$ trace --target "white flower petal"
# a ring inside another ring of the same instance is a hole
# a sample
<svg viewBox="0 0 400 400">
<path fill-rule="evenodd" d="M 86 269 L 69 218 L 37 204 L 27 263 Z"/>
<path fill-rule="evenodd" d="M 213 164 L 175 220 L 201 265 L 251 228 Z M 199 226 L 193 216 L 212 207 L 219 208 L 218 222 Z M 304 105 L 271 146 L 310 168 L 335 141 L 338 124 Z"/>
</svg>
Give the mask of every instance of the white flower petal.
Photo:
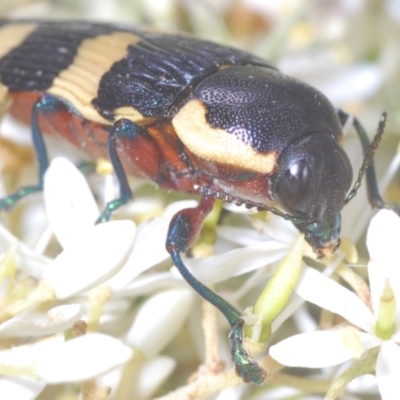
<svg viewBox="0 0 400 400">
<path fill-rule="evenodd" d="M 367 374 L 358 377 L 349 382 L 346 387 L 346 392 L 357 393 L 359 396 L 361 393 L 370 395 L 378 395 L 379 393 L 378 389 L 376 376 L 371 374 Z M 359 397 L 356 398 L 359 399 Z"/>
<path fill-rule="evenodd" d="M 133 323 L 127 335 L 127 343 L 145 353 L 148 359 L 158 354 L 179 331 L 191 308 L 193 297 L 192 291 L 187 289 L 176 289 L 161 292 L 155 295 L 145 302 L 139 310 Z"/>
<path fill-rule="evenodd" d="M 38 382 L 31 380 L 20 378 L 2 376 L 0 379 L 0 398 L 3 399 L 30 400 L 35 400 L 45 387 L 47 385 L 43 382 Z"/>
<path fill-rule="evenodd" d="M 319 88 L 334 104 L 341 103 L 355 99 L 365 99 L 376 93 L 376 91 L 383 85 L 383 72 L 381 68 L 378 64 L 371 64 L 363 63 L 361 64 L 355 65 L 350 68 L 341 68 L 339 65 L 335 70 L 328 74 L 329 78 L 319 82 L 313 82 L 313 86 Z"/>
<path fill-rule="evenodd" d="M 253 228 L 229 226 L 218 226 L 217 229 L 218 237 L 225 239 L 227 241 L 244 246 L 249 246 L 261 241 L 275 241 L 285 245 L 290 249 L 299 234 L 298 231 L 290 221 L 286 221 L 281 217 L 270 213 L 265 221 L 259 220 L 255 220 L 251 221 Z"/>
<path fill-rule="evenodd" d="M 223 238 L 228 241 L 244 246 L 252 245 L 256 242 L 275 241 L 286 245 L 290 248 L 299 235 L 298 231 L 290 221 L 286 221 L 281 217 L 272 214 L 268 216 L 267 221 L 256 220 L 251 222 L 254 228 L 244 228 L 232 226 L 218 226 L 217 229 L 218 236 Z"/>
<path fill-rule="evenodd" d="M 269 214 L 265 223 L 265 232 L 271 239 L 281 243 L 285 244 L 291 248 L 298 237 L 299 233 L 297 229 L 292 222 L 288 221 L 277 215 L 273 214 Z"/>
<path fill-rule="evenodd" d="M 101 330 L 106 332 L 114 336 L 120 336 L 122 327 L 128 328 L 130 325 L 127 319 L 127 315 L 129 315 L 132 307 L 132 299 L 125 298 L 121 297 L 116 299 L 113 295 L 104 305 L 103 312 L 100 318 L 100 322 Z"/>
<path fill-rule="evenodd" d="M 367 244 L 369 253 L 371 259 L 394 259 L 398 258 L 398 238 L 400 234 L 400 217 L 394 212 L 390 210 L 382 209 L 373 217 L 370 223 L 367 235 Z"/>
<path fill-rule="evenodd" d="M 138 277 L 132 282 L 127 286 L 115 293 L 115 296 L 126 296 L 130 297 L 135 296 L 147 295 L 164 289 L 179 288 L 187 285 L 173 278 L 169 272 L 158 272 L 160 273 L 147 274 Z"/>
<path fill-rule="evenodd" d="M 295 290 L 298 295 L 304 299 L 324 309 L 340 315 L 353 324 L 368 332 L 373 332 L 374 328 L 374 317 L 371 311 L 355 294 L 329 278 L 312 268 L 306 267 L 303 272 Z"/>
<path fill-rule="evenodd" d="M 229 278 L 247 273 L 273 263 L 283 258 L 287 252 L 287 246 L 277 242 L 270 241 L 257 243 L 247 247 L 233 250 L 222 254 L 200 259 L 194 259 L 183 257 L 184 262 L 195 277 L 205 284 L 216 283 L 225 280 Z M 181 277 L 175 266 L 171 271 L 176 277 Z"/>
<path fill-rule="evenodd" d="M 162 217 L 158 218 L 154 218 L 141 224 L 138 228 L 136 241 L 134 249 L 130 257 L 121 271 L 110 280 L 107 284 L 116 292 L 130 283 L 140 274 L 155 265 L 167 259 L 170 256 L 165 247 L 165 242 L 170 222 L 173 216 L 179 211 L 186 208 L 192 208 L 197 206 L 198 202 L 194 200 L 186 200 L 173 203 L 166 208 Z"/>
<path fill-rule="evenodd" d="M 17 265 L 18 269 L 26 273 L 27 275 L 37 279 L 41 279 L 43 272 L 43 270 L 49 261 L 47 258 L 36 253 L 22 242 L 21 242 L 14 236 L 0 223 L 0 255 L 2 255 L 10 249 L 14 245 L 16 245 L 16 251 Z"/>
<path fill-rule="evenodd" d="M 176 362 L 173 358 L 165 356 L 159 356 L 148 361 L 144 363 L 139 373 L 140 375 L 138 381 L 138 387 L 137 389 L 138 397 L 142 399 L 147 399 L 152 398 L 154 394 L 169 376 L 172 372 L 176 366 Z"/>
<path fill-rule="evenodd" d="M 350 102 L 366 98 L 374 94 L 382 86 L 384 74 L 380 65 L 376 63 L 366 63 L 366 62 L 344 66 L 343 63 L 338 63 L 337 52 L 325 47 L 323 51 L 313 52 L 312 57 L 303 54 L 299 55 L 286 55 L 278 61 L 278 68 L 288 75 L 291 75 L 305 81 L 318 89 L 328 97 L 333 104 Z M 328 26 L 333 26 L 328 22 Z"/>
<path fill-rule="evenodd" d="M 96 378 L 96 381 L 97 387 L 108 387 L 111 389 L 111 393 L 114 394 L 116 393 L 120 385 L 124 370 L 124 366 L 120 366 L 122 367 L 117 367 L 110 371 L 103 374 L 102 374 Z M 114 398 L 111 394 L 111 398 L 106 400 L 110 400 Z M 136 353 L 133 353 L 133 357 L 135 357 Z"/>
<path fill-rule="evenodd" d="M 108 335 L 97 333 L 83 335 L 67 341 L 50 352 L 43 352 L 39 357 L 36 366 L 36 370 L 39 376 L 45 381 L 49 383 L 55 383 L 81 381 L 93 378 L 127 362 L 132 357 L 132 350 L 120 341 Z"/>
<path fill-rule="evenodd" d="M 369 205 L 367 198 L 366 190 L 359 190 L 354 198 L 342 209 L 342 221 L 341 234 L 357 243 L 363 233 L 364 234 L 366 225 L 368 224 L 372 215 L 372 209 Z M 360 150 L 360 142 L 358 136 L 352 134 L 345 137 L 343 146 L 345 151 L 348 156 L 354 171 L 358 171 L 363 161 L 363 154 Z"/>
<path fill-rule="evenodd" d="M 399 396 L 399 391 L 400 363 L 400 349 L 398 345 L 392 341 L 386 341 L 382 343 L 378 357 L 376 367 L 376 374 L 379 390 L 383 400 L 396 400 Z"/>
<path fill-rule="evenodd" d="M 1 128 L 1 136 L 10 140 L 20 145 L 27 146 L 32 146 L 32 136 L 30 127 L 27 124 L 23 123 L 8 113 L 4 114 L 2 117 L 0 122 Z"/>
<path fill-rule="evenodd" d="M 241 385 L 238 387 L 225 389 L 220 392 L 216 395 L 215 400 L 241 400 L 246 398 L 246 389 L 245 385 Z M 271 390 L 268 390 L 268 397 L 271 399 L 278 400 L 278 398 L 277 398 L 272 395 L 271 397 Z M 252 400 L 256 400 L 257 399 L 252 396 Z M 265 392 L 261 394 L 265 396 Z"/>
<path fill-rule="evenodd" d="M 169 220 L 171 220 L 173 217 L 177 212 L 187 208 L 193 208 L 197 206 L 198 202 L 194 200 L 182 200 L 184 201 L 180 201 L 169 204 L 165 209 L 163 216 Z"/>
<path fill-rule="evenodd" d="M 53 160 L 45 174 L 44 185 L 44 198 L 46 206 L 46 210 L 54 233 L 62 247 L 65 249 L 72 245 L 84 241 L 92 228 L 99 215 L 99 211 L 97 205 L 89 187 L 82 173 L 66 158 L 58 157 Z"/>
<path fill-rule="evenodd" d="M 228 211 L 233 213 L 240 214 L 254 214 L 258 211 L 254 209 L 247 209 L 243 203 L 241 206 L 239 206 L 232 202 L 233 203 L 228 203 L 224 202 L 223 204 L 223 208 Z"/>
<path fill-rule="evenodd" d="M 381 263 L 379 263 L 373 259 L 368 262 L 368 273 L 372 307 L 374 314 L 377 318 L 379 312 L 380 304 L 380 299 L 386 286 L 386 282 L 388 278 L 387 274 L 384 272 L 388 272 L 385 268 L 381 268 Z M 397 297 L 395 293 L 395 297 Z"/>
<path fill-rule="evenodd" d="M 384 3 L 386 14 L 392 18 L 398 25 L 400 22 L 400 4 L 398 1 L 394 0 L 389 0 Z"/>
<path fill-rule="evenodd" d="M 63 305 L 52 308 L 45 314 L 41 313 L 29 312 L 21 314 L 5 322 L 0 325 L 0 337 L 16 337 L 35 336 L 50 335 L 67 329 L 71 327 L 73 323 L 80 319 L 82 312 L 82 307 L 78 304 L 72 304 L 68 305 Z"/>
<path fill-rule="evenodd" d="M 318 329 L 318 325 L 316 319 L 315 321 L 315 316 L 312 315 L 308 307 L 300 307 L 297 311 L 297 312 L 293 314 L 293 319 L 296 325 L 299 332 L 310 332 L 314 331 Z"/>
<path fill-rule="evenodd" d="M 270 239 L 268 231 L 261 233 L 255 229 L 248 228 L 244 228 L 232 226 L 217 226 L 216 228 L 217 234 L 219 239 L 223 239 L 229 242 L 242 247 L 252 245 L 261 241 L 266 241 Z"/>
<path fill-rule="evenodd" d="M 392 336 L 391 338 L 394 342 L 399 343 L 400 341 L 400 330 L 397 330 Z"/>
<path fill-rule="evenodd" d="M 319 331 L 296 335 L 284 340 L 273 346 L 269 349 L 269 354 L 280 363 L 287 366 L 296 367 L 318 368 L 336 365 L 344 362 L 353 358 L 353 355 L 345 345 L 341 330 L 333 331 Z M 371 335 L 361 332 L 357 332 L 358 337 L 363 345 L 364 349 L 370 348 L 376 345 L 376 341 Z"/>
<path fill-rule="evenodd" d="M 160 263 L 168 258 L 170 254 L 166 251 L 165 244 L 170 219 L 163 217 L 161 218 L 154 218 L 139 225 L 137 229 L 136 239 L 134 248 L 129 258 L 124 266 L 107 284 L 111 289 L 116 292 L 134 280 L 139 274 Z"/>
<path fill-rule="evenodd" d="M 64 335 L 55 335 L 39 341 L 35 343 L 17 346 L 4 350 L 0 350 L 0 364 L 20 368 L 32 367 L 35 363 L 41 354 L 51 353 L 64 344 Z"/>
<path fill-rule="evenodd" d="M 135 234 L 135 224 L 131 221 L 126 220 L 122 221 L 112 221 L 95 226 L 87 236 L 84 241 L 63 251 L 46 269 L 43 275 L 43 279 L 49 283 L 56 292 L 57 298 L 62 299 L 81 293 L 101 284 L 115 274 L 123 266 L 131 252 L 133 246 Z"/>
<path fill-rule="evenodd" d="M 367 245 L 371 260 L 368 266 L 368 270 L 371 290 L 373 309 L 377 312 L 381 295 L 387 278 L 388 279 L 395 295 L 397 304 L 400 304 L 400 270 L 399 266 L 400 262 L 398 243 L 398 239 L 400 236 L 400 218 L 397 214 L 390 210 L 380 210 L 371 221 L 367 235 Z"/>
</svg>

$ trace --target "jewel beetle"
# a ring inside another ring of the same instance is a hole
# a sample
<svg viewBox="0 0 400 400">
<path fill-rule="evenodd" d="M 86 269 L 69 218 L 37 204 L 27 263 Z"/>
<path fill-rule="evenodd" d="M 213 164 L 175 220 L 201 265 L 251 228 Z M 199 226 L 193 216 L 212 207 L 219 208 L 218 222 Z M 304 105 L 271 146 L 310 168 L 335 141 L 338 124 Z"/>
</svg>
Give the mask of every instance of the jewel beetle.
<svg viewBox="0 0 400 400">
<path fill-rule="evenodd" d="M 327 98 L 315 88 L 282 73 L 263 59 L 240 50 L 197 39 L 184 34 L 166 34 L 144 29 L 113 24 L 81 22 L 19 21 L 0 20 L 0 106 L 19 119 L 31 124 L 34 145 L 39 164 L 39 179 L 36 185 L 25 187 L 0 200 L 0 209 L 8 208 L 27 195 L 42 190 L 44 174 L 49 164 L 42 133 L 56 135 L 79 147 L 95 158 L 108 157 L 115 171 L 120 187 L 120 197 L 108 203 L 97 222 L 107 221 L 115 210 L 130 200 L 132 193 L 127 180 L 127 174 L 150 180 L 163 189 L 199 193 L 202 197 L 197 207 L 180 211 L 172 219 L 165 244 L 176 266 L 189 284 L 202 296 L 213 304 L 225 315 L 232 329 L 230 337 L 232 355 L 237 373 L 247 382 L 262 383 L 266 374 L 248 354 L 243 346 L 243 320 L 240 312 L 192 276 L 182 261 L 180 254 L 188 250 L 196 241 L 205 218 L 212 208 L 215 198 L 273 212 L 292 221 L 320 258 L 331 254 L 338 248 L 341 222 L 340 212 L 356 193 L 365 171 L 370 204 L 376 208 L 388 207 L 379 195 L 372 157 L 383 132 L 385 115 L 381 120 L 372 145 L 358 120 L 353 121 L 361 142 L 365 158 L 354 187 L 350 190 L 353 174 L 349 159 L 341 146 L 343 125 L 348 115 L 336 110 Z"/>
</svg>

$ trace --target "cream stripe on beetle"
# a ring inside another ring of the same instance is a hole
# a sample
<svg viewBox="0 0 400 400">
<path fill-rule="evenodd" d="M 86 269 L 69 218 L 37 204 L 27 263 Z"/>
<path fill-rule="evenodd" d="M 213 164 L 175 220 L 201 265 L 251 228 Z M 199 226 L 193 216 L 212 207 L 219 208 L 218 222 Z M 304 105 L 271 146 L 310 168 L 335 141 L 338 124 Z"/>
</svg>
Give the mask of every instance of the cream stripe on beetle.
<svg viewBox="0 0 400 400">
<path fill-rule="evenodd" d="M 109 125 L 112 125 L 113 121 L 110 121 L 101 116 L 91 103 L 93 99 L 97 97 L 98 91 L 99 83 L 103 75 L 110 70 L 111 66 L 125 56 L 129 45 L 134 45 L 140 41 L 139 37 L 131 33 L 125 32 L 115 32 L 109 35 L 102 35 L 89 39 L 85 39 L 80 46 L 73 62 L 68 68 L 64 70 L 54 79 L 53 84 L 46 92 L 50 93 L 69 102 L 87 119 Z M 127 118 L 133 121 L 139 120 L 143 118 L 139 112 L 130 107 L 127 115 L 119 114 L 117 119 L 123 118 Z"/>
<path fill-rule="evenodd" d="M 17 47 L 37 28 L 38 24 L 34 23 L 11 23 L 0 27 L 0 58 L 6 55 L 13 49 Z"/>
<path fill-rule="evenodd" d="M 265 174 L 271 173 L 274 169 L 276 162 L 276 152 L 262 153 L 255 151 L 250 145 L 245 143 L 239 138 L 229 133 L 222 129 L 217 129 L 210 127 L 206 120 L 206 108 L 200 100 L 194 99 L 183 106 L 173 119 L 172 123 L 178 136 L 185 146 L 194 154 L 204 159 L 244 169 L 248 171 Z"/>
</svg>

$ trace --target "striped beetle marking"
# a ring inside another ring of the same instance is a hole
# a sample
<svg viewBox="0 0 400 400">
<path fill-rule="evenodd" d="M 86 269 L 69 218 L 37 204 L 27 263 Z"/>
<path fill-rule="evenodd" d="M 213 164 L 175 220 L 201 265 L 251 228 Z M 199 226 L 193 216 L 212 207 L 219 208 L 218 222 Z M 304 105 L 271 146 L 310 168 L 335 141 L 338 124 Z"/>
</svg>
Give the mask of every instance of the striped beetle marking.
<svg viewBox="0 0 400 400">
<path fill-rule="evenodd" d="M 381 121 L 372 146 L 357 119 L 354 124 L 362 144 L 365 158 L 354 188 L 348 193 L 352 180 L 352 170 L 348 157 L 340 145 L 343 125 L 348 116 L 341 111 L 336 111 L 326 97 L 314 88 L 281 73 L 265 61 L 246 52 L 200 40 L 181 34 L 162 34 L 142 29 L 117 25 L 79 22 L 0 21 L 0 106 L 2 110 L 9 106 L 10 113 L 21 120 L 31 123 L 33 140 L 40 167 L 38 185 L 23 188 L 0 200 L 0 208 L 9 208 L 26 195 L 42 190 L 43 176 L 49 164 L 41 132 L 58 135 L 84 150 L 94 158 L 109 157 L 120 184 L 120 197 L 108 203 L 98 222 L 109 220 L 112 212 L 130 199 L 132 194 L 126 178 L 126 173 L 150 180 L 164 189 L 200 193 L 202 197 L 198 207 L 179 211 L 171 221 L 166 246 L 175 264 L 189 284 L 202 296 L 216 306 L 227 318 L 232 328 L 230 336 L 232 357 L 238 374 L 247 382 L 262 383 L 266 372 L 251 359 L 243 346 L 243 322 L 240 312 L 194 278 L 183 263 L 179 254 L 190 248 L 197 239 L 203 222 L 217 198 L 272 212 L 292 221 L 320 258 L 331 254 L 339 247 L 340 212 L 356 193 L 365 171 L 370 202 L 375 207 L 390 207 L 399 213 L 398 207 L 385 205 L 378 192 L 372 156 L 383 133 L 385 115 Z M 287 214 L 272 206 L 276 202 Z"/>
</svg>

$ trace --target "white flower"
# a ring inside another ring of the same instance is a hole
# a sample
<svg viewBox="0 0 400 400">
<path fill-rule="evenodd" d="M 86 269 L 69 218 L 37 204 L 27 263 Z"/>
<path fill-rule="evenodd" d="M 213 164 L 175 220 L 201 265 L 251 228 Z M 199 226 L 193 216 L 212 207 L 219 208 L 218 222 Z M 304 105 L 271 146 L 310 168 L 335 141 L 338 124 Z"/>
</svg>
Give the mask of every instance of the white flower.
<svg viewBox="0 0 400 400">
<path fill-rule="evenodd" d="M 26 337 L 28 331 L 31 337 L 37 336 L 50 335 L 68 329 L 77 321 L 82 317 L 82 308 L 80 304 L 69 304 L 54 307 L 45 313 L 34 310 L 29 310 L 19 314 L 13 318 L 0 324 L 0 338 L 11 337 Z"/>
<path fill-rule="evenodd" d="M 66 341 L 63 335 L 56 335 L 34 343 L 23 345 L 0 351 L 0 361 L 3 371 L 8 372 L 7 367 L 11 373 L 13 368 L 21 368 L 21 372 L 25 371 L 25 376 L 31 378 L 49 383 L 70 382 L 87 380 L 127 362 L 132 357 L 132 350 L 118 340 L 104 334 L 94 333 L 85 335 Z"/>
<path fill-rule="evenodd" d="M 24 277 L 34 276 L 39 282 L 35 288 L 33 281 L 26 289 L 27 293 L 20 299 L 7 299 L 7 291 L 3 291 L 6 307 L 1 312 L 0 337 L 19 337 L 22 343 L 25 337 L 38 337 L 37 341 L 0 351 L 0 371 L 7 377 L 0 379 L 0 397 L 6 396 L 2 390 L 18 394 L 15 398 L 32 399 L 49 383 L 82 381 L 93 378 L 122 366 L 141 352 L 146 353 L 145 346 L 151 346 L 152 353 L 139 369 L 141 393 L 149 397 L 174 369 L 175 361 L 169 357 L 161 357 L 157 355 L 179 330 L 190 309 L 192 294 L 185 289 L 170 290 L 159 294 L 162 298 L 157 311 L 163 310 L 164 319 L 157 318 L 156 310 L 139 313 L 142 317 L 134 323 L 135 329 L 134 337 L 139 338 L 145 332 L 152 335 L 152 341 L 146 342 L 145 338 L 134 340 L 122 339 L 99 333 L 90 333 L 65 341 L 63 333 L 68 332 L 79 319 L 87 320 L 90 330 L 95 318 L 100 318 L 100 325 L 121 326 L 121 322 L 130 316 L 132 297 L 139 295 L 129 290 L 121 291 L 138 275 L 168 257 L 164 247 L 164 238 L 152 236 L 152 230 L 162 227 L 160 235 L 165 233 L 169 218 L 156 219 L 141 226 L 140 249 L 135 246 L 136 225 L 130 220 L 115 221 L 94 225 L 99 211 L 85 180 L 75 167 L 67 160 L 58 158 L 53 161 L 46 175 L 44 194 L 51 230 L 64 250 L 53 259 L 43 257 L 20 242 L 5 229 L 0 229 L 0 247 L 5 253 L 0 266 L 4 276 L 16 277 L 16 284 L 22 286 Z M 149 379 L 146 372 L 157 367 L 162 371 L 155 379 Z M 51 235 L 46 232 L 39 248 L 46 249 Z M 172 323 L 176 329 L 165 335 L 167 323 Z M 45 304 L 59 303 L 48 311 Z M 164 288 L 171 284 L 164 276 Z M 7 281 L 0 281 L 7 290 Z M 116 382 L 122 378 L 120 369 Z M 38 384 L 31 383 L 32 378 L 38 380 Z M 124 274 L 118 273 L 125 268 Z M 119 274 L 119 279 L 113 280 Z"/>
<path fill-rule="evenodd" d="M 134 321 L 127 334 L 127 343 L 143 352 L 149 358 L 153 357 L 161 351 L 180 330 L 191 308 L 193 299 L 193 291 L 186 289 L 175 289 L 161 292 L 153 296 L 145 302 L 138 312 Z M 160 331 L 164 334 L 159 334 Z"/>
<path fill-rule="evenodd" d="M 313 269 L 306 269 L 296 290 L 301 297 L 323 308 L 340 315 L 356 327 L 350 326 L 339 327 L 333 330 L 304 333 L 286 339 L 270 348 L 270 355 L 283 365 L 314 368 L 336 365 L 355 358 L 359 359 L 369 349 L 380 347 L 376 364 L 376 375 L 379 389 L 383 399 L 392 399 L 394 393 L 398 393 L 398 378 L 400 374 L 400 298 L 400 261 L 398 245 L 400 234 L 400 219 L 394 212 L 387 210 L 380 210 L 372 220 L 368 231 L 367 244 L 371 259 L 368 265 L 372 310 L 352 292 Z"/>
</svg>

